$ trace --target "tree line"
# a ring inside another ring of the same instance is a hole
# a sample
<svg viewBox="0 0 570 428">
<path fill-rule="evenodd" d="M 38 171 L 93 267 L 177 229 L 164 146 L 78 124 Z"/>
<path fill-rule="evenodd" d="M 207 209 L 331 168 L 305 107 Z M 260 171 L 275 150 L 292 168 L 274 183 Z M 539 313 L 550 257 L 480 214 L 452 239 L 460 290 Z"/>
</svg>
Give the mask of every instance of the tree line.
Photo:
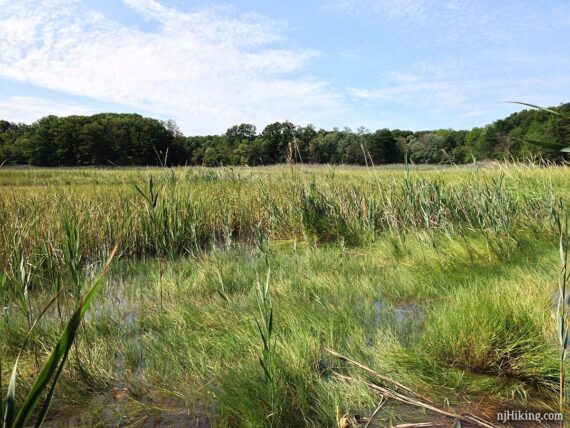
<svg viewBox="0 0 570 428">
<path fill-rule="evenodd" d="M 557 161 L 564 156 L 557 147 L 570 144 L 570 103 L 550 108 L 562 114 L 555 115 L 539 110 L 524 110 L 484 127 L 456 131 L 449 129 L 416 132 L 384 129 L 373 131 L 361 128 L 355 131 L 350 129 L 317 130 L 312 125 L 298 126 L 288 122 L 276 122 L 268 125 L 260 132 L 251 124 L 234 125 L 221 135 L 199 136 L 184 136 L 174 121 L 162 121 L 133 114 L 106 113 L 89 116 L 47 116 L 29 125 L 0 120 L 0 164 L 48 166 L 118 165 L 202 165 L 209 166 L 232 165 L 264 165 L 290 162 L 371 165 L 408 162 L 418 163 L 462 163 L 488 159 L 530 159 L 538 157 Z"/>
</svg>

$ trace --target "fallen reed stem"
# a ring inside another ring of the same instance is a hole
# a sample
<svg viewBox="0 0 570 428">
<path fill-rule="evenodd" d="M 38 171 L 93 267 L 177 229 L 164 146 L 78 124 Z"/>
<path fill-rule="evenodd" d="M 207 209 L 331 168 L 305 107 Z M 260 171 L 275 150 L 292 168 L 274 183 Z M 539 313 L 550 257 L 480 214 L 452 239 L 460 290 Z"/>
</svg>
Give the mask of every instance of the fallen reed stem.
<svg viewBox="0 0 570 428">
<path fill-rule="evenodd" d="M 428 400 L 420 396 L 408 388 L 396 381 L 380 374 L 373 370 L 347 357 L 325 347 L 327 352 L 341 360 L 350 364 L 372 375 L 377 378 L 403 389 L 421 399 L 414 398 L 407 396 L 385 387 L 381 386 L 369 381 L 365 381 L 365 384 L 371 389 L 379 393 L 385 397 L 392 398 L 403 403 L 433 411 L 434 412 L 455 419 L 473 423 L 480 426 L 492 428 L 496 426 L 474 415 L 466 414 L 460 414 L 441 409 L 427 402 Z M 333 370 L 334 375 L 338 378 L 345 381 L 352 382 L 356 380 L 355 378 L 341 374 Z"/>
</svg>

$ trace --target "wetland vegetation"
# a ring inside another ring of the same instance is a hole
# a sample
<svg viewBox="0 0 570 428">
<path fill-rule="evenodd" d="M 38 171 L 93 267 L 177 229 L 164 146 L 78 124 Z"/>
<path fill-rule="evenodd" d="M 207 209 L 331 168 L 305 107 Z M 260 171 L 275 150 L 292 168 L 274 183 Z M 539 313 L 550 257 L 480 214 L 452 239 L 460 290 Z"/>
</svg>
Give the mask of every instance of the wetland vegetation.
<svg viewBox="0 0 570 428">
<path fill-rule="evenodd" d="M 567 244 L 565 223 L 570 174 L 565 166 L 500 163 L 488 163 L 457 167 L 390 167 L 378 168 L 293 165 L 249 168 L 162 168 L 0 169 L 0 252 L 2 315 L 0 326 L 2 397 L 6 396 L 12 368 L 30 328 L 41 315 L 20 357 L 14 398 L 18 410 L 76 308 L 97 277 L 101 285 L 78 329 L 47 414 L 45 426 L 342 426 L 365 426 L 373 413 L 372 427 L 424 422 L 492 426 L 503 408 L 559 412 L 561 372 L 565 371 L 566 321 L 565 261 Z M 117 245 L 106 277 L 99 275 Z"/>
</svg>

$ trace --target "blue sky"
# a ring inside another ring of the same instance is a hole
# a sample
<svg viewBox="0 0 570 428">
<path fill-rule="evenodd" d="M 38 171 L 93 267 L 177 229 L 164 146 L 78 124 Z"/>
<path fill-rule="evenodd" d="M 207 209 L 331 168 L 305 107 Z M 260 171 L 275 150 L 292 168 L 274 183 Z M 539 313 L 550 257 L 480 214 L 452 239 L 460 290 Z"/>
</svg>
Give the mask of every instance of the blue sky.
<svg viewBox="0 0 570 428">
<path fill-rule="evenodd" d="M 445 128 L 463 129 L 484 125 L 520 109 L 504 101 L 515 100 L 544 105 L 557 105 L 570 100 L 570 3 L 566 0 L 520 1 L 452 0 L 355 0 L 273 1 L 234 0 L 208 1 L 154 0 L 0 0 L 0 118 L 29 123 L 45 115 L 89 114 L 103 111 L 136 112 L 161 119 L 174 119 L 186 134 L 220 133 L 236 123 L 253 123 L 261 129 L 270 122 L 285 120 L 327 128 L 337 127 L 395 128 L 415 130 Z"/>
</svg>

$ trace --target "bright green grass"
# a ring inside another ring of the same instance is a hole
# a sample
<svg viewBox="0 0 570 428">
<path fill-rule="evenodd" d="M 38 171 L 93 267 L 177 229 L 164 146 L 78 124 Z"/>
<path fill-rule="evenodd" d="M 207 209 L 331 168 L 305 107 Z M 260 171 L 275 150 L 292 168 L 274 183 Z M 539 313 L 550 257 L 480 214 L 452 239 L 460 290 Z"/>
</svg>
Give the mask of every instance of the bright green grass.
<svg viewBox="0 0 570 428">
<path fill-rule="evenodd" d="M 121 251 L 104 292 L 97 298 L 66 367 L 51 413 L 54 427 L 76 414 L 73 425 L 161 424 L 187 426 L 199 419 L 215 426 L 335 426 L 337 414 L 371 414 L 378 400 L 361 383 L 345 384 L 333 379 L 333 369 L 361 378 L 361 374 L 332 359 L 323 349 L 329 347 L 405 384 L 438 404 L 496 416 L 488 409 L 536 406 L 542 410 L 556 406 L 557 354 L 552 302 L 559 270 L 557 240 L 548 217 L 557 197 L 567 198 L 570 176 L 565 168 L 497 164 L 483 168 L 383 168 L 376 171 L 364 168 L 284 167 L 221 169 L 0 169 L 0 266 L 8 273 L 12 254 L 21 250 L 33 269 L 31 294 L 35 315 L 49 299 L 59 281 L 70 288 L 59 301 L 64 320 L 74 302 L 65 248 L 68 242 L 62 226 L 78 223 L 83 272 L 92 273 L 117 240 Z M 2 290 L 4 312 L 0 326 L 3 380 L 26 334 L 26 321 L 10 290 Z M 264 282 L 268 273 L 274 316 L 274 386 L 267 383 L 261 366 L 262 342 L 254 320 L 260 319 L 256 283 Z M 35 349 L 44 357 L 63 327 L 55 306 L 40 324 L 35 336 Z M 379 414 L 378 423 L 426 421 L 434 416 L 392 404 Z M 21 365 L 20 395 L 29 387 L 35 371 L 33 353 L 28 350 Z M 161 196 L 154 214 L 134 186 L 146 191 L 151 175 Z M 115 401 L 112 388 L 128 388 L 128 400 Z"/>
<path fill-rule="evenodd" d="M 487 397 L 498 402 L 513 398 L 523 403 L 547 399 L 555 392 L 557 369 L 551 310 L 551 296 L 556 278 L 556 249 L 554 239 L 521 238 L 518 253 L 503 263 L 486 252 L 483 238 L 471 236 L 468 243 L 479 252 L 475 257 L 455 241 L 440 237 L 434 248 L 410 236 L 398 252 L 388 236 L 372 244 L 354 249 L 285 244 L 271 246 L 268 262 L 271 268 L 270 287 L 275 312 L 277 405 L 271 410 L 259 358 L 262 346 L 253 320 L 258 314 L 254 287 L 257 279 L 263 280 L 267 270 L 265 256 L 248 247 L 210 253 L 201 258 L 181 260 L 167 265 L 161 281 L 157 262 L 120 263 L 115 268 L 104 295 L 99 298 L 68 368 L 55 408 L 61 408 L 62 418 L 68 412 L 81 412 L 85 422 L 103 418 L 110 424 L 120 412 L 127 421 L 136 422 L 140 416 L 151 414 L 168 421 L 181 408 L 221 426 L 304 426 L 333 426 L 337 407 L 344 412 L 368 413 L 374 409 L 374 399 L 362 386 L 341 384 L 329 377 L 331 368 L 339 365 L 322 351 L 326 346 L 348 355 L 440 402 L 462 403 L 468 397 Z M 51 323 L 44 323 L 37 335 L 45 345 L 53 341 L 60 325 L 54 313 Z M 110 392 L 113 386 L 129 388 L 130 400 L 123 404 L 114 403 Z M 2 331 L 15 339 L 22 326 L 15 322 L 17 326 Z M 405 421 L 410 408 L 397 416 Z M 160 303 L 161 282 L 163 299 Z"/>
</svg>

